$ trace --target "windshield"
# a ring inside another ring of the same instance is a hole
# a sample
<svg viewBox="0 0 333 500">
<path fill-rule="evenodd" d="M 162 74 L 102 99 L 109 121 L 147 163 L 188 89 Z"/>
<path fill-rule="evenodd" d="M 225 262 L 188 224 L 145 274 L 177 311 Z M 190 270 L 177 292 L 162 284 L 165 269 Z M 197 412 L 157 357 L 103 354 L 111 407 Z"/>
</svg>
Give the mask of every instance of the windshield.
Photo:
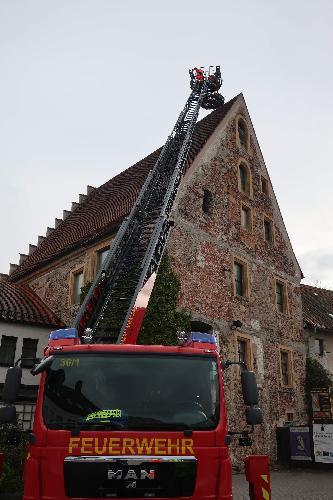
<svg viewBox="0 0 333 500">
<path fill-rule="evenodd" d="M 53 363 L 46 373 L 43 407 L 43 416 L 46 427 L 58 429 L 84 428 L 127 429 L 214 429 L 219 421 L 219 390 L 216 358 L 204 356 L 182 356 L 176 355 L 99 353 L 89 354 L 55 355 Z"/>
</svg>

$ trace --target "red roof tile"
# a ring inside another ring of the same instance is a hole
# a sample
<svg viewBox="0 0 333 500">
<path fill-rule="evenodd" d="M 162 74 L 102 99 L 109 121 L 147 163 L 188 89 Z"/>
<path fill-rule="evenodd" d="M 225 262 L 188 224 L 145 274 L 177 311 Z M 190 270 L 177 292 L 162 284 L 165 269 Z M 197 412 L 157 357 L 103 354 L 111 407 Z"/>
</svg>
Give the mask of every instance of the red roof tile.
<svg viewBox="0 0 333 500">
<path fill-rule="evenodd" d="M 6 282 L 0 282 L 0 321 L 5 321 L 25 323 L 41 326 L 62 326 L 61 322 L 33 291 L 27 285 L 19 285 Z"/>
<path fill-rule="evenodd" d="M 301 285 L 301 290 L 303 309 L 303 320 L 312 326 L 320 329 L 333 330 L 333 291 L 306 285 Z"/>
<path fill-rule="evenodd" d="M 14 282 L 55 259 L 83 245 L 109 234 L 118 228 L 122 220 L 130 211 L 149 172 L 153 167 L 160 153 L 160 148 L 93 191 L 82 204 L 73 211 L 10 276 L 10 281 Z M 223 106 L 212 112 L 196 124 L 191 147 L 187 164 L 187 168 L 197 155 L 217 126 L 231 108 L 238 96 L 237 96 Z"/>
</svg>

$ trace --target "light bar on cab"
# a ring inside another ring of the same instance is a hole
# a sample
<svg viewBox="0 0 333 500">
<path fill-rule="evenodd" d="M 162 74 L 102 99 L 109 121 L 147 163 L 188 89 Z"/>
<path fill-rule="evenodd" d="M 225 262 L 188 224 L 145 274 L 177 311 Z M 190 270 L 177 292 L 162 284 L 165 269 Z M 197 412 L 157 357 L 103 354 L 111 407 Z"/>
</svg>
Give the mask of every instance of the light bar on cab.
<svg viewBox="0 0 333 500">
<path fill-rule="evenodd" d="M 194 343 L 200 343 L 211 344 L 216 345 L 216 340 L 214 336 L 214 335 L 206 333 L 200 332 L 191 332 L 189 335 L 187 340 L 185 344 L 186 345 Z"/>
<path fill-rule="evenodd" d="M 209 352 L 217 350 L 217 344 L 216 339 L 214 335 L 203 332 L 193 332 L 187 333 L 184 331 L 179 331 L 175 334 L 177 335 L 177 340 L 178 346 L 183 347 L 190 347 L 209 350 Z"/>
<path fill-rule="evenodd" d="M 74 339 L 78 338 L 78 332 L 76 328 L 69 328 L 65 329 L 59 329 L 51 332 L 48 339 L 53 340 L 70 339 Z"/>
</svg>

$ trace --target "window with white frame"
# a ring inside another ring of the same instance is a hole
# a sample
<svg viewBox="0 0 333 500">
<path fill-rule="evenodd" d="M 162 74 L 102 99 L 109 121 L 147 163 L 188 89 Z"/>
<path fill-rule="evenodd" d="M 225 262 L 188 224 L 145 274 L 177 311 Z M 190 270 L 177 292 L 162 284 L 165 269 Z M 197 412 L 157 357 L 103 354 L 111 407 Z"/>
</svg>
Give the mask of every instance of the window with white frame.
<svg viewBox="0 0 333 500">
<path fill-rule="evenodd" d="M 27 430 L 32 429 L 34 419 L 35 409 L 35 404 L 34 404 L 30 402 L 23 402 L 15 405 L 16 407 L 17 417 L 18 421 L 22 426 L 24 430 Z"/>
</svg>

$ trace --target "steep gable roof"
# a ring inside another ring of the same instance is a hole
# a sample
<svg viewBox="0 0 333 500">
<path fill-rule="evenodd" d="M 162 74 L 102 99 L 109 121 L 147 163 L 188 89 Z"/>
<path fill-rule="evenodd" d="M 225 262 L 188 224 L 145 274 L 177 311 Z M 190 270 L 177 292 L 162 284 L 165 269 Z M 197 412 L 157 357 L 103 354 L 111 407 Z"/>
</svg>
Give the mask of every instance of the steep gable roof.
<svg viewBox="0 0 333 500">
<path fill-rule="evenodd" d="M 14 282 L 61 256 L 83 245 L 88 244 L 111 233 L 117 229 L 123 219 L 130 211 L 149 172 L 153 167 L 160 153 L 160 148 L 93 191 L 84 202 L 71 213 L 10 276 L 9 281 Z M 223 106 L 212 112 L 196 124 L 186 168 L 190 165 L 215 129 L 231 108 L 238 96 L 236 96 Z"/>
<path fill-rule="evenodd" d="M 0 321 L 26 323 L 41 326 L 62 326 L 61 322 L 43 302 L 28 286 L 24 285 L 13 284 L 8 282 L 0 282 Z"/>
<path fill-rule="evenodd" d="M 333 330 L 333 291 L 306 285 L 301 285 L 301 292 L 303 308 L 303 320 L 313 327 L 325 330 Z"/>
</svg>

